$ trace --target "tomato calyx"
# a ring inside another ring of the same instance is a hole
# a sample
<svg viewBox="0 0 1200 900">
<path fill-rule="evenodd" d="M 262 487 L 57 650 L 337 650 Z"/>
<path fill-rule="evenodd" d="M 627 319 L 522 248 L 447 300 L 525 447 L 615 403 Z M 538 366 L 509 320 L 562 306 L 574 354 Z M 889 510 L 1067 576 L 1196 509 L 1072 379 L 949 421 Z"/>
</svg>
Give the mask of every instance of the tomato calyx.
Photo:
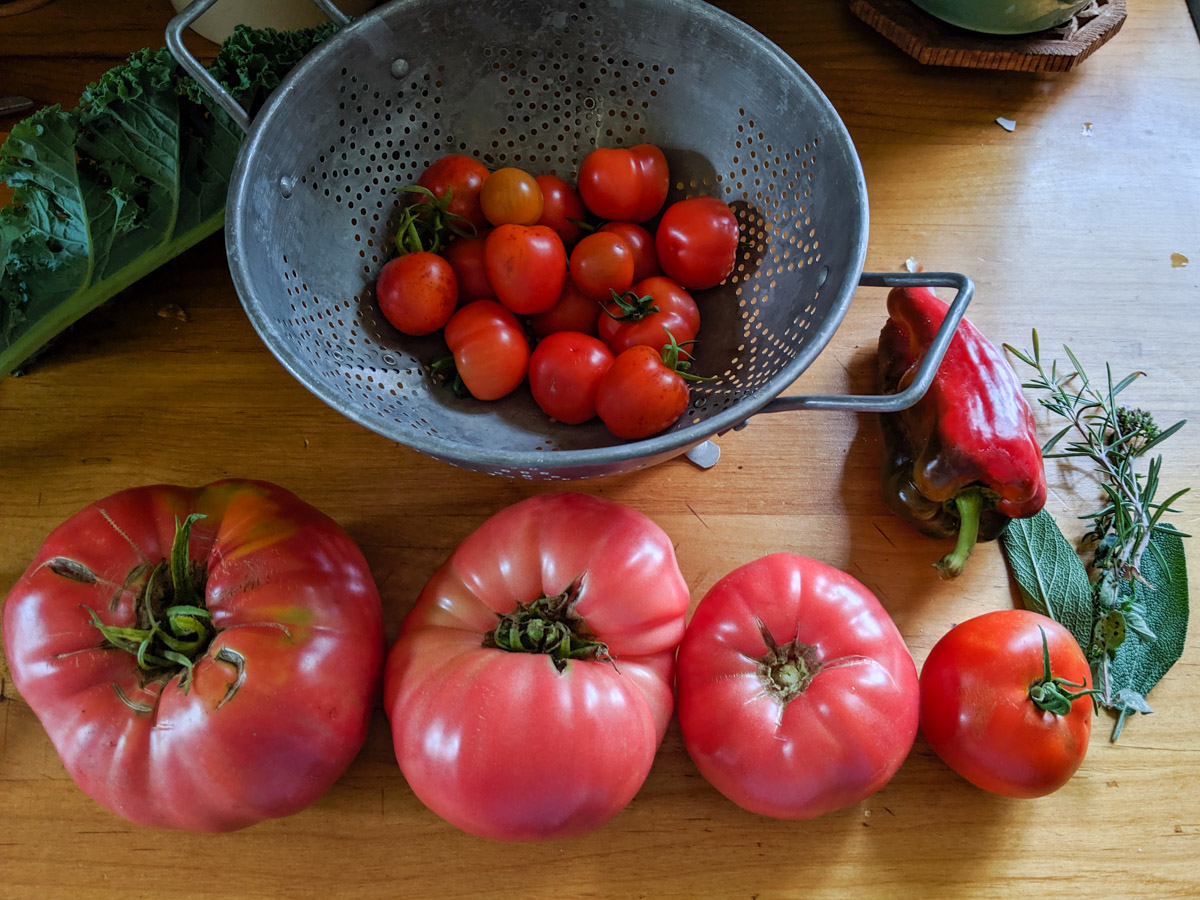
<svg viewBox="0 0 1200 900">
<path fill-rule="evenodd" d="M 757 659 L 757 675 L 765 690 L 783 705 L 802 694 L 822 668 L 821 663 L 812 647 L 800 640 L 798 635 L 783 645 L 778 645 L 765 622 L 758 618 L 757 624 L 767 649 L 766 653 Z"/>
<path fill-rule="evenodd" d="M 699 382 L 715 380 L 715 376 L 700 376 L 689 371 L 692 361 L 692 354 L 683 347 L 696 344 L 694 340 L 679 344 L 669 329 L 664 325 L 663 329 L 670 341 L 662 347 L 661 356 L 665 367 L 674 372 L 686 381 Z"/>
<path fill-rule="evenodd" d="M 440 253 L 452 237 L 473 237 L 477 231 L 470 220 L 448 209 L 452 199 L 452 191 L 448 189 L 441 198 L 422 185 L 408 185 L 394 189 L 398 192 L 411 192 L 424 198 L 410 204 L 403 209 L 395 234 L 395 244 L 400 255 L 424 251 Z"/>
<path fill-rule="evenodd" d="M 571 659 L 592 659 L 608 662 L 613 662 L 606 643 L 597 640 L 586 629 L 586 622 L 574 609 L 583 590 L 584 576 L 580 575 L 562 592 L 553 596 L 542 596 L 528 603 L 518 601 L 515 611 L 499 616 L 499 622 L 494 630 L 485 635 L 482 645 L 510 652 L 538 653 L 548 655 L 558 671 L 563 672 Z"/>
<path fill-rule="evenodd" d="M 640 321 L 653 314 L 660 312 L 660 308 L 654 302 L 654 298 L 650 295 L 639 296 L 635 291 L 630 290 L 621 295 L 615 290 L 611 290 L 611 299 L 608 304 L 603 304 L 604 313 L 614 320 L 620 322 L 635 322 Z"/>
<path fill-rule="evenodd" d="M 1042 678 L 1031 685 L 1029 689 L 1029 698 L 1039 709 L 1060 716 L 1069 715 L 1074 700 L 1080 697 L 1098 695 L 1099 691 L 1092 689 L 1070 691 L 1065 688 L 1086 688 L 1086 682 L 1074 683 L 1061 677 L 1053 676 L 1051 666 L 1047 637 L 1043 628 L 1038 626 L 1041 634 L 1044 670 Z"/>
<path fill-rule="evenodd" d="M 93 609 L 85 607 L 91 618 L 91 623 L 104 636 L 104 646 L 134 654 L 147 683 L 180 675 L 180 689 L 186 693 L 191 683 L 195 661 L 204 654 L 216 633 L 211 614 L 204 606 L 205 571 L 189 560 L 188 547 L 192 524 L 205 516 L 192 513 L 182 523 L 176 518 L 176 531 L 169 558 L 152 566 L 134 602 L 136 626 L 126 627 L 105 624 Z M 241 685 L 243 660 L 231 658 L 237 653 L 220 657 L 235 666 L 240 673 L 234 687 Z M 124 696 L 118 686 L 117 693 L 126 704 L 137 711 L 149 711 Z"/>
<path fill-rule="evenodd" d="M 472 396 L 466 386 L 459 372 L 453 355 L 448 355 L 433 362 L 429 367 L 430 375 L 435 379 L 445 384 L 449 384 L 455 396 L 461 400 Z"/>
</svg>

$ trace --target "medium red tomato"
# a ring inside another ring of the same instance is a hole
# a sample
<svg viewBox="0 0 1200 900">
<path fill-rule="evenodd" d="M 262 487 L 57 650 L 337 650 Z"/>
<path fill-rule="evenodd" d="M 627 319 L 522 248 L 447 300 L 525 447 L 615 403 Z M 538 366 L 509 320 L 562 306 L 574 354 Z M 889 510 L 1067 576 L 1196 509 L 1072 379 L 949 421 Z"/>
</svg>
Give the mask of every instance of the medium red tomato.
<svg viewBox="0 0 1200 900">
<path fill-rule="evenodd" d="M 519 323 L 510 311 L 496 301 L 478 300 L 458 310 L 445 326 L 444 338 L 453 356 L 457 375 L 472 396 L 481 400 L 496 400 L 512 392 L 525 379 L 530 354 L 528 342 Z"/>
<path fill-rule="evenodd" d="M 568 276 L 565 281 L 562 294 L 553 307 L 546 311 L 531 317 L 530 323 L 534 333 L 540 337 L 559 331 L 575 331 L 593 335 L 597 334 L 597 325 L 601 310 L 601 304 L 583 295 Z"/>
<path fill-rule="evenodd" d="M 480 201 L 484 216 L 492 225 L 516 224 L 521 225 L 534 225 L 540 219 L 543 209 L 543 197 L 539 186 L 534 177 L 525 171 L 511 167 L 505 167 L 492 172 L 480 191 Z"/>
<path fill-rule="evenodd" d="M 485 260 L 485 242 L 486 232 L 476 237 L 456 237 L 441 254 L 453 269 L 458 289 L 458 304 L 463 305 L 478 299 L 495 299 L 495 293 L 487 276 Z"/>
<path fill-rule="evenodd" d="M 597 231 L 581 239 L 571 253 L 569 263 L 571 280 L 586 297 L 595 301 L 606 300 L 614 291 L 621 295 L 633 284 L 634 258 L 632 250 L 622 237 L 614 233 Z"/>
<path fill-rule="evenodd" d="M 578 178 L 578 191 L 586 207 L 602 219 L 644 222 L 654 217 L 663 206 L 670 188 L 668 164 L 661 150 L 652 144 L 640 144 L 630 148 L 598 148 L 590 152 L 581 163 Z"/>
<path fill-rule="evenodd" d="M 915 665 L 894 623 L 872 593 L 850 575 L 818 561 L 791 553 L 778 553 L 752 561 L 721 578 L 698 603 L 679 651 L 677 681 L 678 714 L 685 746 L 703 776 L 726 797 L 749 811 L 780 818 L 811 818 L 861 801 L 888 783 L 913 746 L 918 723 L 918 681 Z"/>
<path fill-rule="evenodd" d="M 383 636 L 381 603 L 366 562 L 355 544 L 332 520 L 280 487 L 263 482 L 222 481 L 197 489 L 160 485 L 125 490 L 84 508 L 53 531 L 3 604 L 4 647 L 15 685 L 42 723 L 73 780 L 94 800 L 139 825 L 199 831 L 229 831 L 300 811 L 320 797 L 346 769 L 364 743 L 382 672 Z"/>
<path fill-rule="evenodd" d="M 596 416 L 596 396 L 600 380 L 614 360 L 613 354 L 606 345 L 596 338 L 579 332 L 561 331 L 549 335 L 538 343 L 529 360 L 529 380 L 532 394 L 539 407 L 550 417 L 567 424 L 581 424 Z"/>
<path fill-rule="evenodd" d="M 399 767 L 418 798 L 442 818 L 473 834 L 505 841 L 543 840 L 581 834 L 605 823 L 627 805 L 646 778 L 671 716 L 674 657 L 690 598 L 668 536 L 646 516 L 620 504 L 576 493 L 538 495 L 497 513 L 464 540 L 428 582 L 404 622 L 387 661 L 384 698 Z"/>
<path fill-rule="evenodd" d="M 700 327 L 699 309 L 690 294 L 674 281 L 664 276 L 654 276 L 637 284 L 623 297 L 610 299 L 598 321 L 598 335 L 617 355 L 632 346 L 643 345 L 658 351 L 673 338 L 677 343 L 684 344 L 695 339 Z"/>
<path fill-rule="evenodd" d="M 730 275 L 734 268 L 740 235 L 736 216 L 726 203 L 716 198 L 704 196 L 687 199 L 673 204 L 665 211 L 655 234 L 657 257 L 663 272 L 688 289 L 697 290 L 714 287 Z"/>
<path fill-rule="evenodd" d="M 489 280 L 499 301 L 516 314 L 530 315 L 546 311 L 555 305 L 562 293 L 567 271 L 567 256 L 561 238 L 549 227 L 506 224 L 494 229 L 485 240 L 485 263 Z"/>
<path fill-rule="evenodd" d="M 660 352 L 648 346 L 638 345 L 619 353 L 599 383 L 596 399 L 597 414 L 613 434 L 624 439 L 638 439 L 658 433 L 676 422 L 687 408 L 690 392 L 678 366 L 678 346 Z"/>
<path fill-rule="evenodd" d="M 623 238 L 633 251 L 634 261 L 633 283 L 638 282 L 655 275 L 661 274 L 655 247 L 654 236 L 639 224 L 632 222 L 607 222 L 597 230 L 604 232 L 611 232 Z"/>
<path fill-rule="evenodd" d="M 569 183 L 555 175 L 540 175 L 534 178 L 543 196 L 542 214 L 536 224 L 544 225 L 553 229 L 557 232 L 567 248 L 571 248 L 579 240 L 583 233 L 583 229 L 579 223 L 586 221 L 587 211 L 577 191 Z"/>
<path fill-rule="evenodd" d="M 376 294 L 382 314 L 399 332 L 414 336 L 427 335 L 443 327 L 454 311 L 458 300 L 459 288 L 454 270 L 447 260 L 433 253 L 422 251 L 399 256 L 386 263 L 381 270 L 376 285 Z"/>
<path fill-rule="evenodd" d="M 1010 609 L 987 613 L 957 625 L 937 642 L 923 666 L 920 684 L 920 724 L 929 745 L 953 770 L 980 788 L 1002 795 L 1027 798 L 1043 796 L 1061 788 L 1076 773 L 1088 750 L 1092 711 L 1089 664 L 1070 632 L 1056 621 L 1030 610 Z"/>
<path fill-rule="evenodd" d="M 462 217 L 477 229 L 488 225 L 480 204 L 481 189 L 489 177 L 489 170 L 479 160 L 460 154 L 450 154 L 436 161 L 427 168 L 418 179 L 418 185 L 426 188 L 439 198 L 444 198 L 448 192 L 451 198 L 447 208 L 449 213 Z"/>
</svg>

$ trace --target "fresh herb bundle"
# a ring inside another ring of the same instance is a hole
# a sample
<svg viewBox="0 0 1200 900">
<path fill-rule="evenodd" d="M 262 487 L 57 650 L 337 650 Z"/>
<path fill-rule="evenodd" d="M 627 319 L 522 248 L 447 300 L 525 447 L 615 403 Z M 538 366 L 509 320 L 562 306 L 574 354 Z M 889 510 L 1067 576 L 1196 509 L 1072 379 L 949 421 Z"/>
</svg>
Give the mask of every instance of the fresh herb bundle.
<svg viewBox="0 0 1200 900">
<path fill-rule="evenodd" d="M 1118 739 L 1130 712 L 1150 713 L 1145 696 L 1182 654 L 1188 619 L 1188 586 L 1182 539 L 1187 536 L 1162 519 L 1187 488 L 1158 501 L 1162 456 L 1151 458 L 1144 473 L 1137 470 L 1138 461 L 1185 425 L 1183 420 L 1161 430 L 1148 411 L 1118 405 L 1117 397 L 1145 372 L 1135 372 L 1115 382 L 1109 366 L 1105 385 L 1095 386 L 1070 348 L 1063 347 L 1073 369 L 1060 373 L 1057 361 L 1044 366 L 1035 330 L 1032 354 L 1005 345 L 1006 350 L 1037 373 L 1024 387 L 1042 392 L 1039 404 L 1068 423 L 1042 446 L 1045 458 L 1081 458 L 1093 463 L 1106 502 L 1100 509 L 1080 517 L 1092 524 L 1082 543 L 1094 552 L 1087 568 L 1046 511 L 1012 522 L 1003 539 L 1004 552 L 1028 606 L 1061 622 L 1073 633 L 1091 663 L 1098 704 L 1119 713 L 1112 740 Z"/>
</svg>

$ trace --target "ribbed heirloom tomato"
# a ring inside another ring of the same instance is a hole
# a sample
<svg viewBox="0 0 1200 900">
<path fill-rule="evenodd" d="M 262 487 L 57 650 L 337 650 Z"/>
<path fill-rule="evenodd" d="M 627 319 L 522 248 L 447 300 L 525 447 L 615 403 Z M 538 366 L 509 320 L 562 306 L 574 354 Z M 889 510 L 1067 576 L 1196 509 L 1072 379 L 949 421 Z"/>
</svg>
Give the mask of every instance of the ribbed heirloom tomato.
<svg viewBox="0 0 1200 900">
<path fill-rule="evenodd" d="M 922 668 L 920 684 L 920 728 L 934 751 L 955 771 L 980 788 L 1007 796 L 1027 798 L 1045 796 L 1066 784 L 1082 763 L 1088 748 L 1092 710 L 1089 687 L 1090 666 L 1071 633 L 1057 621 L 1026 609 L 1007 609 L 987 613 L 958 624 L 936 643 Z"/>
<path fill-rule="evenodd" d="M 911 750 L 918 724 L 918 683 L 915 665 L 896 627 L 876 598 L 856 579 L 824 563 L 794 554 L 776 553 L 741 566 L 716 583 L 698 604 L 679 651 L 677 686 L 679 719 L 686 748 L 703 776 L 725 796 L 749 811 L 781 818 L 811 818 L 863 800 L 887 783 Z"/>
<path fill-rule="evenodd" d="M 71 778 L 93 799 L 137 824 L 197 831 L 228 831 L 300 811 L 321 796 L 349 765 L 365 739 L 382 672 L 383 636 L 381 602 L 362 554 L 335 522 L 282 488 L 264 482 L 222 481 L 197 489 L 162 485 L 128 489 L 86 507 L 56 528 L 5 600 L 3 618 L 5 650 L 14 682 L 46 729 Z"/>
<path fill-rule="evenodd" d="M 609 820 L 627 805 L 646 778 L 671 716 L 674 657 L 689 599 L 669 538 L 653 521 L 629 507 L 589 496 L 568 493 L 535 496 L 497 513 L 461 543 L 427 583 L 403 625 L 387 661 L 384 704 L 391 723 L 397 761 L 416 796 L 438 815 L 476 835 L 507 841 L 528 841 L 582 834 Z"/>
</svg>

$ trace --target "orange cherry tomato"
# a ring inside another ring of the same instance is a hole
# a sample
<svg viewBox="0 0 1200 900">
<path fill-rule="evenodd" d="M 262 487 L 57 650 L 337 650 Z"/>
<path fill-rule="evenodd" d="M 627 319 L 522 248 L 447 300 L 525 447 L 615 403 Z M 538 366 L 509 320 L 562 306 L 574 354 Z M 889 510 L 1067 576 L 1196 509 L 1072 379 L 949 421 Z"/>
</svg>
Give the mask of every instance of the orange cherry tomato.
<svg viewBox="0 0 1200 900">
<path fill-rule="evenodd" d="M 535 225 L 542 216 L 543 200 L 541 189 L 533 176 L 522 170 L 511 167 L 504 167 L 491 173 L 480 190 L 480 202 L 484 217 L 494 226 L 506 224 Z"/>
</svg>

